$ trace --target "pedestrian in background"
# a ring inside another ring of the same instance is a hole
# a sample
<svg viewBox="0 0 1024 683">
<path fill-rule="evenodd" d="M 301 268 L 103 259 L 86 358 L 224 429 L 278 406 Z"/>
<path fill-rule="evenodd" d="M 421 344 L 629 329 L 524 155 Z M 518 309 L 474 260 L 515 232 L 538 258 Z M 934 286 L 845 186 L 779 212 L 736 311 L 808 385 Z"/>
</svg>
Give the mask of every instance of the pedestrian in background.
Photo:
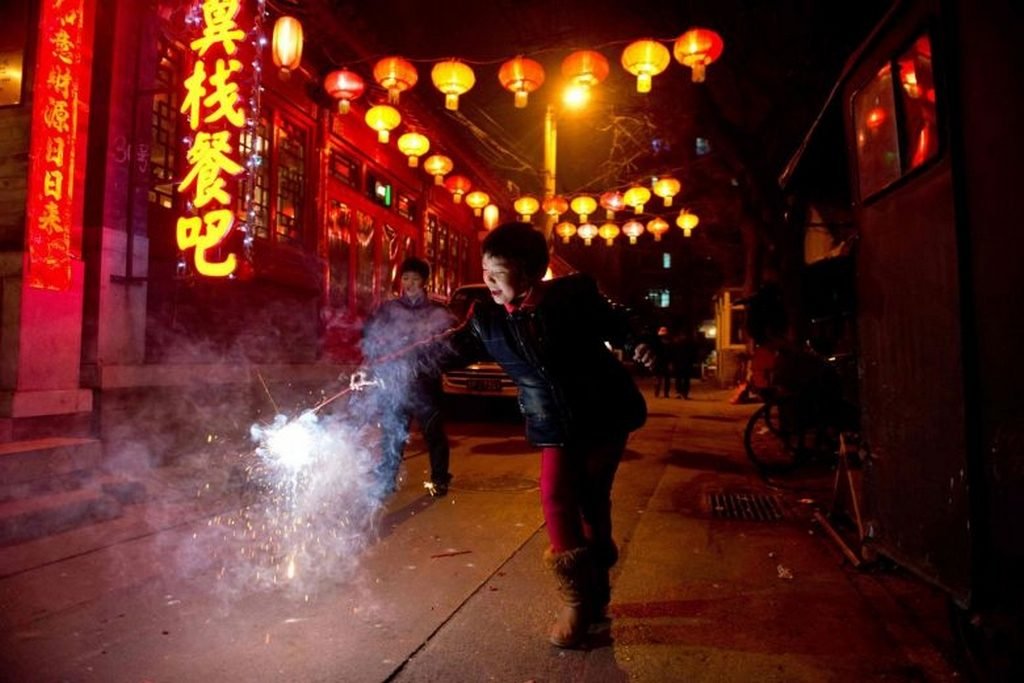
<svg viewBox="0 0 1024 683">
<path fill-rule="evenodd" d="M 610 599 L 609 569 L 617 562 L 618 550 L 612 536 L 610 496 L 614 477 L 630 432 L 640 427 L 646 420 L 646 403 L 628 371 L 604 343 L 625 344 L 628 324 L 615 313 L 590 276 L 578 274 L 543 282 L 548 263 L 548 244 L 543 235 L 527 223 L 508 223 L 495 228 L 483 241 L 483 275 L 493 300 L 476 305 L 460 343 L 479 343 L 516 383 L 528 440 L 541 450 L 540 498 L 550 544 L 544 560 L 556 578 L 564 606 L 550 632 L 550 642 L 559 647 L 574 647 L 581 642 L 591 622 L 602 619 Z M 649 350 L 640 345 L 635 354 L 639 361 L 650 364 Z"/>
<path fill-rule="evenodd" d="M 400 296 L 382 304 L 366 322 L 362 344 L 363 355 L 374 376 L 384 383 L 383 389 L 373 393 L 381 429 L 381 459 L 378 468 L 381 495 L 387 495 L 396 490 L 403 451 L 408 438 L 411 419 L 415 418 L 423 435 L 429 453 L 430 477 L 424 484 L 431 496 L 446 495 L 451 477 L 449 470 L 450 449 L 441 413 L 441 367 L 449 347 L 444 340 L 426 341 L 440 336 L 454 325 L 454 317 L 444 306 L 429 299 L 425 288 L 431 269 L 426 261 L 411 256 L 400 265 Z"/>
<path fill-rule="evenodd" d="M 665 325 L 658 329 L 656 338 L 652 345 L 652 351 L 654 358 L 652 370 L 655 376 L 655 389 L 654 396 L 658 397 L 662 392 L 666 399 L 670 395 L 672 379 L 672 367 L 671 363 L 669 330 Z"/>
<path fill-rule="evenodd" d="M 689 398 L 691 379 L 696 358 L 696 349 L 688 334 L 684 331 L 680 331 L 671 340 L 669 353 L 675 385 L 676 397 L 685 399 Z"/>
</svg>

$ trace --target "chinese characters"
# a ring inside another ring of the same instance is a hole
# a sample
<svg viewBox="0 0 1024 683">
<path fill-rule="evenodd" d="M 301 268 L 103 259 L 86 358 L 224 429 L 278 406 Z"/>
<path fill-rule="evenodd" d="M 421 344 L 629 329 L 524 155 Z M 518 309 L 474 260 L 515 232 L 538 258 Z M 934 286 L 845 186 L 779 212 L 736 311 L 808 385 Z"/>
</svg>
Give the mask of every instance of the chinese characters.
<svg viewBox="0 0 1024 683">
<path fill-rule="evenodd" d="M 78 138 L 78 107 L 83 66 L 78 47 L 83 41 L 83 1 L 56 0 L 42 3 L 40 23 L 40 41 L 45 48 L 39 50 L 35 89 L 38 94 L 33 113 L 29 199 L 27 209 L 27 246 L 26 273 L 29 287 L 58 291 L 67 291 L 71 284 L 72 234 L 75 165 L 75 151 Z"/>
<path fill-rule="evenodd" d="M 244 169 L 238 160 L 238 134 L 244 126 L 246 118 L 238 83 L 235 79 L 242 69 L 242 61 L 233 58 L 246 35 L 237 24 L 241 0 L 203 0 L 201 36 L 192 41 L 190 46 L 195 52 L 195 62 L 191 74 L 184 81 L 185 93 L 180 110 L 192 132 L 191 143 L 186 156 L 189 167 L 179 186 L 180 192 L 190 191 L 192 211 L 197 214 L 178 218 L 176 235 L 178 247 L 183 250 L 193 249 L 193 261 L 198 274 L 214 277 L 225 277 L 234 273 L 238 262 L 235 254 L 218 255 L 210 253 L 226 240 L 235 223 L 233 181 Z"/>
</svg>

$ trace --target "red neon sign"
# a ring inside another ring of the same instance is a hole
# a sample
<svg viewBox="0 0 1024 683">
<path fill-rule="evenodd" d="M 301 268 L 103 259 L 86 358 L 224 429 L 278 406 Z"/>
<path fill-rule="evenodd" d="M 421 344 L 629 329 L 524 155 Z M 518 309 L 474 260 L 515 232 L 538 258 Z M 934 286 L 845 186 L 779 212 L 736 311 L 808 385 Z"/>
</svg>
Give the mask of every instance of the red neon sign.
<svg viewBox="0 0 1024 683">
<path fill-rule="evenodd" d="M 26 279 L 29 287 L 57 291 L 67 291 L 71 284 L 72 235 L 77 231 L 73 223 L 73 198 L 79 128 L 78 107 L 84 72 L 80 47 L 83 43 L 84 0 L 53 0 L 42 3 L 39 32 L 39 45 L 35 78 L 26 217 Z"/>
</svg>

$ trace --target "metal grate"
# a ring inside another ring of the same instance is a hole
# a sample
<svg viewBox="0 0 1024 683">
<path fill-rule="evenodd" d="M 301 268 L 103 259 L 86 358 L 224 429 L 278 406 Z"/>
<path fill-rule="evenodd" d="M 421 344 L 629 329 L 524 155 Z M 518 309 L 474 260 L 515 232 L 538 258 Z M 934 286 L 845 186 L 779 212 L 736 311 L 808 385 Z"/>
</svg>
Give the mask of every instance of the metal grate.
<svg viewBox="0 0 1024 683">
<path fill-rule="evenodd" d="M 707 494 L 712 517 L 720 519 L 755 521 L 767 522 L 780 521 L 784 519 L 784 514 L 777 496 L 747 492 L 716 492 Z"/>
</svg>

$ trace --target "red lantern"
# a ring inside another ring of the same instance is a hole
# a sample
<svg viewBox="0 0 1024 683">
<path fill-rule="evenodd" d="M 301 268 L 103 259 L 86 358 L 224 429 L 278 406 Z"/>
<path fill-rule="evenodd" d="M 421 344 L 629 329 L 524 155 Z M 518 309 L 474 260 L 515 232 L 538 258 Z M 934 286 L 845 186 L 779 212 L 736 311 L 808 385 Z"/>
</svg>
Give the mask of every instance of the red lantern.
<svg viewBox="0 0 1024 683">
<path fill-rule="evenodd" d="M 598 235 L 598 227 L 590 223 L 582 223 L 577 229 L 577 235 L 584 240 L 585 246 L 590 246 L 593 238 Z"/>
<path fill-rule="evenodd" d="M 334 99 L 338 101 L 338 113 L 345 114 L 349 112 L 351 101 L 360 97 L 365 92 L 365 83 L 361 76 L 354 72 L 346 69 L 331 71 L 324 79 L 324 89 Z"/>
<path fill-rule="evenodd" d="M 519 213 L 523 222 L 529 222 L 532 216 L 540 208 L 540 204 L 536 198 L 530 195 L 522 195 L 514 201 L 513 206 L 517 213 Z"/>
<path fill-rule="evenodd" d="M 644 233 L 644 228 L 643 224 L 635 220 L 630 220 L 625 223 L 622 228 L 622 232 L 629 238 L 629 244 L 637 244 L 637 238 Z"/>
<path fill-rule="evenodd" d="M 543 66 L 537 61 L 522 56 L 518 56 L 503 63 L 499 70 L 498 77 L 499 81 L 504 88 L 514 93 L 515 108 L 523 108 L 527 106 L 528 94 L 536 90 L 543 84 L 545 77 Z"/>
<path fill-rule="evenodd" d="M 589 88 L 600 83 L 609 75 L 609 62 L 600 52 L 589 50 L 581 50 L 569 54 L 562 62 L 561 69 L 563 76 L 574 85 Z"/>
<path fill-rule="evenodd" d="M 613 220 L 615 211 L 621 210 L 626 206 L 622 194 L 617 191 L 609 191 L 602 194 L 599 199 L 600 205 L 606 209 L 606 216 L 608 220 Z"/>
<path fill-rule="evenodd" d="M 460 175 L 452 175 L 444 180 L 444 186 L 452 193 L 454 203 L 461 203 L 463 197 L 472 187 L 472 183 L 467 177 Z"/>
<path fill-rule="evenodd" d="M 621 57 L 621 63 L 624 69 L 637 77 L 637 92 L 642 93 L 650 92 L 652 77 L 664 71 L 670 63 L 671 57 L 666 47 L 656 40 L 644 39 L 633 42 L 625 48 Z"/>
<path fill-rule="evenodd" d="M 668 231 L 669 225 L 665 220 L 659 217 L 656 217 L 647 223 L 646 230 L 654 236 L 654 241 L 660 242 L 663 234 Z"/>
<path fill-rule="evenodd" d="M 566 212 L 569 208 L 569 202 L 563 197 L 557 195 L 543 199 L 542 206 L 542 210 L 548 215 L 556 219 Z"/>
<path fill-rule="evenodd" d="M 676 60 L 692 69 L 692 82 L 703 82 L 705 77 L 705 68 L 721 55 L 724 45 L 720 35 L 710 29 L 700 28 L 694 28 L 685 32 L 675 41 L 673 52 Z"/>
<path fill-rule="evenodd" d="M 598 235 L 603 238 L 608 246 L 612 246 L 616 237 L 620 234 L 620 229 L 615 223 L 607 222 L 598 228 Z"/>
<path fill-rule="evenodd" d="M 289 78 L 291 71 L 298 69 L 300 65 L 303 48 L 303 30 L 300 21 L 294 17 L 288 16 L 281 16 L 275 23 L 272 36 L 272 56 L 274 64 L 279 67 L 281 78 L 285 79 Z"/>
<path fill-rule="evenodd" d="M 452 59 L 439 62 L 433 67 L 431 74 L 432 80 L 436 88 L 446 95 L 445 102 L 446 109 L 454 111 L 458 109 L 458 97 L 472 88 L 475 84 L 475 76 L 472 68 L 462 61 Z"/>
<path fill-rule="evenodd" d="M 565 244 L 569 243 L 572 236 L 575 235 L 577 230 L 575 225 L 570 222 L 561 222 L 555 226 L 555 233 L 559 235 Z"/>
<path fill-rule="evenodd" d="M 473 209 L 474 215 L 481 217 L 482 209 L 489 204 L 490 198 L 488 194 L 479 190 L 474 190 L 466 195 L 465 200 L 466 204 Z"/>
<path fill-rule="evenodd" d="M 453 162 L 449 157 L 438 154 L 434 154 L 427 158 L 423 165 L 424 170 L 435 178 L 435 185 L 443 185 L 444 181 L 444 176 L 451 172 L 453 168 Z"/>
<path fill-rule="evenodd" d="M 374 66 L 373 75 L 376 82 L 388 90 L 388 100 L 390 104 L 398 104 L 400 93 L 414 86 L 418 79 L 418 75 L 415 68 L 410 62 L 399 56 L 390 56 L 380 59 Z"/>
<path fill-rule="evenodd" d="M 417 167 L 419 158 L 428 152 L 430 147 L 429 139 L 420 133 L 410 132 L 401 136 L 397 142 L 397 146 L 400 151 L 407 156 L 409 167 Z"/>
</svg>

